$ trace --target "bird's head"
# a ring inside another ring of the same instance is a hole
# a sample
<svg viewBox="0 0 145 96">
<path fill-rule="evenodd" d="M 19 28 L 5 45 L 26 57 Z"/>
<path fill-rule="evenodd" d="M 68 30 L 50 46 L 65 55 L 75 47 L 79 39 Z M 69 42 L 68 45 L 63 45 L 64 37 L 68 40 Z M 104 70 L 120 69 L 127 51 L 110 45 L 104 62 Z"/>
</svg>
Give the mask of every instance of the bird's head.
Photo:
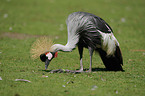
<svg viewBox="0 0 145 96">
<path fill-rule="evenodd" d="M 45 62 L 45 71 L 47 69 L 50 62 L 53 58 L 57 57 L 58 52 L 47 52 L 40 55 L 40 57 L 41 61 L 44 62 Z"/>
</svg>

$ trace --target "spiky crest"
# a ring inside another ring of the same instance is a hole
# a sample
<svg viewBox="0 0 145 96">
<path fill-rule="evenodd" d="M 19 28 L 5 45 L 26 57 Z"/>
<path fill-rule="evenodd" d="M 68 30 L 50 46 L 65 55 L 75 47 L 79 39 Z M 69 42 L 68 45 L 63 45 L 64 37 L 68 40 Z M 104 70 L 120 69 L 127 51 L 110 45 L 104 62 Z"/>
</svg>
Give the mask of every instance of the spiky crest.
<svg viewBox="0 0 145 96">
<path fill-rule="evenodd" d="M 32 59 L 36 59 L 43 53 L 49 52 L 51 48 L 51 47 L 54 43 L 53 42 L 50 38 L 43 36 L 45 37 L 41 37 L 37 39 L 36 40 L 33 44 L 32 44 L 30 52 L 31 56 Z"/>
</svg>

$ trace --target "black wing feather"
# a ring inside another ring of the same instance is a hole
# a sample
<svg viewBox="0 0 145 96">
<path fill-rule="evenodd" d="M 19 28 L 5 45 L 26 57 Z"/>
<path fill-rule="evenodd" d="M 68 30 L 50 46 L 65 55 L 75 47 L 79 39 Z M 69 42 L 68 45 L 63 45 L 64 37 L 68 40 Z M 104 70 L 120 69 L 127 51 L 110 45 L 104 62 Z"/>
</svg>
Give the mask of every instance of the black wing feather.
<svg viewBox="0 0 145 96">
<path fill-rule="evenodd" d="M 109 33 L 113 32 L 112 28 L 101 18 L 97 16 L 95 17 L 94 18 L 95 22 L 94 22 L 98 30 L 100 30 L 100 31 L 105 33 Z"/>
<path fill-rule="evenodd" d="M 122 56 L 119 46 L 116 46 L 115 56 L 107 56 L 106 52 L 101 49 L 97 50 L 99 51 L 99 54 L 107 70 L 114 71 L 124 71 L 122 67 L 123 63 Z"/>
</svg>

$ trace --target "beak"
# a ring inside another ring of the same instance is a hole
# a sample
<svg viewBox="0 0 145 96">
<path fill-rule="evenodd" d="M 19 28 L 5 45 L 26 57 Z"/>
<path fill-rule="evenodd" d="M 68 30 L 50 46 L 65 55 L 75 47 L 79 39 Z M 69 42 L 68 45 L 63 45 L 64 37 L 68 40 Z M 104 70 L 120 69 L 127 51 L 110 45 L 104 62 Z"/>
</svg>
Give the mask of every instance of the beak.
<svg viewBox="0 0 145 96">
<path fill-rule="evenodd" d="M 48 59 L 46 59 L 45 64 L 45 69 L 46 71 L 50 62 Z"/>
</svg>

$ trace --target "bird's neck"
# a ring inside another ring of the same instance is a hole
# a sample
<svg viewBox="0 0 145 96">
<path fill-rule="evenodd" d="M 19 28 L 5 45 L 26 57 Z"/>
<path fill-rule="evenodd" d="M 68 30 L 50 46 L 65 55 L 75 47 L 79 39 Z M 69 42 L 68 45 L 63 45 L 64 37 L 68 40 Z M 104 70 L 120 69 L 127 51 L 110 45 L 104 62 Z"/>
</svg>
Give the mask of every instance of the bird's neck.
<svg viewBox="0 0 145 96">
<path fill-rule="evenodd" d="M 66 45 L 65 46 L 60 44 L 54 44 L 51 48 L 52 53 L 53 52 L 62 51 L 67 52 L 72 51 L 72 48 L 70 46 Z"/>
</svg>

